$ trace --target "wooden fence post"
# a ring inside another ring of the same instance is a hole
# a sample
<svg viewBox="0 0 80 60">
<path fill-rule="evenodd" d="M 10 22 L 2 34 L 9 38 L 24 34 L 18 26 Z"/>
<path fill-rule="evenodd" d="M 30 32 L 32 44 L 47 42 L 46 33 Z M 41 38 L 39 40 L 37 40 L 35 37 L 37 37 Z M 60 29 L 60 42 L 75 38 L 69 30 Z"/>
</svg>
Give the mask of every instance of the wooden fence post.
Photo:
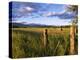
<svg viewBox="0 0 80 60">
<path fill-rule="evenodd" d="M 44 39 L 43 44 L 44 42 L 44 47 L 47 47 L 48 41 L 48 34 L 47 29 L 45 29 L 43 35 L 44 35 Z"/>
<path fill-rule="evenodd" d="M 72 56 L 75 52 L 74 44 L 75 38 L 75 26 L 72 25 L 70 28 L 70 53 Z"/>
</svg>

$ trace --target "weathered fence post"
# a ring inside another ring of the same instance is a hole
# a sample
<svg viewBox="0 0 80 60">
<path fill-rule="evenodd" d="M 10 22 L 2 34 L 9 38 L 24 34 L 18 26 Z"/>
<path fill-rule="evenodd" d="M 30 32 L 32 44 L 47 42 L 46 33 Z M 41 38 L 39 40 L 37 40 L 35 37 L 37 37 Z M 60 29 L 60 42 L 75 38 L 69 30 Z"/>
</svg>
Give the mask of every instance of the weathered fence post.
<svg viewBox="0 0 80 60">
<path fill-rule="evenodd" d="M 46 51 L 47 53 L 48 43 L 48 31 L 49 30 L 45 29 L 43 34 L 44 36 L 43 45 L 44 43 L 44 49 L 45 47 L 44 51 L 44 55 L 47 55 Z"/>
<path fill-rule="evenodd" d="M 61 32 L 63 30 L 61 25 Z"/>
<path fill-rule="evenodd" d="M 44 47 L 47 47 L 48 41 L 48 34 L 47 29 L 45 29 L 43 34 L 44 36 L 44 42 L 43 40 Z"/>
<path fill-rule="evenodd" d="M 73 24 L 70 28 L 70 53 L 72 56 L 75 52 L 74 44 L 75 38 L 75 26 Z"/>
</svg>

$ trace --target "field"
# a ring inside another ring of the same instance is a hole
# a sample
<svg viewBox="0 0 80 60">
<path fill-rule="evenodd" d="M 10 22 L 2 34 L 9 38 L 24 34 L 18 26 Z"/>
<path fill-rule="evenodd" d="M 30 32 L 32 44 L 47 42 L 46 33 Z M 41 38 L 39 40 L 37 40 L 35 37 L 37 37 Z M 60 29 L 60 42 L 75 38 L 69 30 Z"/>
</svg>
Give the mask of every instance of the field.
<svg viewBox="0 0 80 60">
<path fill-rule="evenodd" d="M 51 28 L 53 27 L 49 28 L 46 27 L 42 28 L 32 27 L 28 27 L 26 28 L 12 28 L 12 56 L 13 58 L 17 58 L 32 57 L 37 57 L 52 56 L 56 56 L 71 55 L 69 54 L 70 44 L 70 36 L 69 33 L 70 35 L 70 31 L 69 27 L 62 28 L 62 31 L 61 28 Z M 77 42 L 78 38 L 76 33 L 75 40 L 75 53 L 76 55 L 78 53 L 77 49 L 78 41 Z M 47 29 L 47 41 L 44 41 L 45 38 L 44 33 L 45 29 Z M 45 42 L 46 45 L 44 45 Z"/>
</svg>

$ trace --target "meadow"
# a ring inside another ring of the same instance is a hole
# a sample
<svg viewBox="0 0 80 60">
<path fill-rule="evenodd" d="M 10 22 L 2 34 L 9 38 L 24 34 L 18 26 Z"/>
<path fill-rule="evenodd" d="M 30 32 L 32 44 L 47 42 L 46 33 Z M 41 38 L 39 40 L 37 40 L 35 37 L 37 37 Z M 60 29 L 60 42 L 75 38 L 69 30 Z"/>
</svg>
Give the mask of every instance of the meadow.
<svg viewBox="0 0 80 60">
<path fill-rule="evenodd" d="M 62 31 L 61 28 L 54 28 L 50 27 L 50 28 L 45 27 L 43 28 L 39 27 L 41 28 L 33 27 L 27 27 L 25 28 L 12 28 L 12 56 L 13 58 L 17 58 L 32 57 L 37 57 L 52 56 L 56 56 L 71 55 L 69 54 L 70 44 L 70 37 L 69 32 L 70 34 L 70 28 L 68 27 L 62 28 Z M 78 38 L 77 40 L 78 37 L 76 33 L 75 40 L 75 54 L 79 53 L 78 52 L 77 50 L 79 49 L 77 47 L 78 43 Z M 44 30 L 47 29 L 47 33 L 48 35 L 47 38 L 48 40 L 45 47 L 44 44 Z"/>
</svg>

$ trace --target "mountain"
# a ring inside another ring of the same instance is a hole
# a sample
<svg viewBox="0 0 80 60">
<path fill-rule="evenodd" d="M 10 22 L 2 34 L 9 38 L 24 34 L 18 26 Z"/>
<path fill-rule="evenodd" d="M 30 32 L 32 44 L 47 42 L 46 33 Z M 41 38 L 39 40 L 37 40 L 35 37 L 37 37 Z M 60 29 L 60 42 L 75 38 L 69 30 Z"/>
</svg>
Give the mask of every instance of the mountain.
<svg viewBox="0 0 80 60">
<path fill-rule="evenodd" d="M 13 26 L 13 28 L 17 27 L 15 28 L 24 27 L 52 27 L 56 28 L 57 26 L 57 28 L 62 27 L 70 27 L 70 25 L 59 26 L 51 25 L 38 24 L 32 23 L 26 23 L 28 24 L 20 23 L 11 23 L 10 21 L 9 25 L 10 23 L 9 27 L 12 28 Z"/>
<path fill-rule="evenodd" d="M 13 27 L 43 27 L 48 25 L 41 24 L 29 23 L 26 24 L 22 23 L 12 23 L 10 21 L 10 24 L 12 24 Z"/>
</svg>

